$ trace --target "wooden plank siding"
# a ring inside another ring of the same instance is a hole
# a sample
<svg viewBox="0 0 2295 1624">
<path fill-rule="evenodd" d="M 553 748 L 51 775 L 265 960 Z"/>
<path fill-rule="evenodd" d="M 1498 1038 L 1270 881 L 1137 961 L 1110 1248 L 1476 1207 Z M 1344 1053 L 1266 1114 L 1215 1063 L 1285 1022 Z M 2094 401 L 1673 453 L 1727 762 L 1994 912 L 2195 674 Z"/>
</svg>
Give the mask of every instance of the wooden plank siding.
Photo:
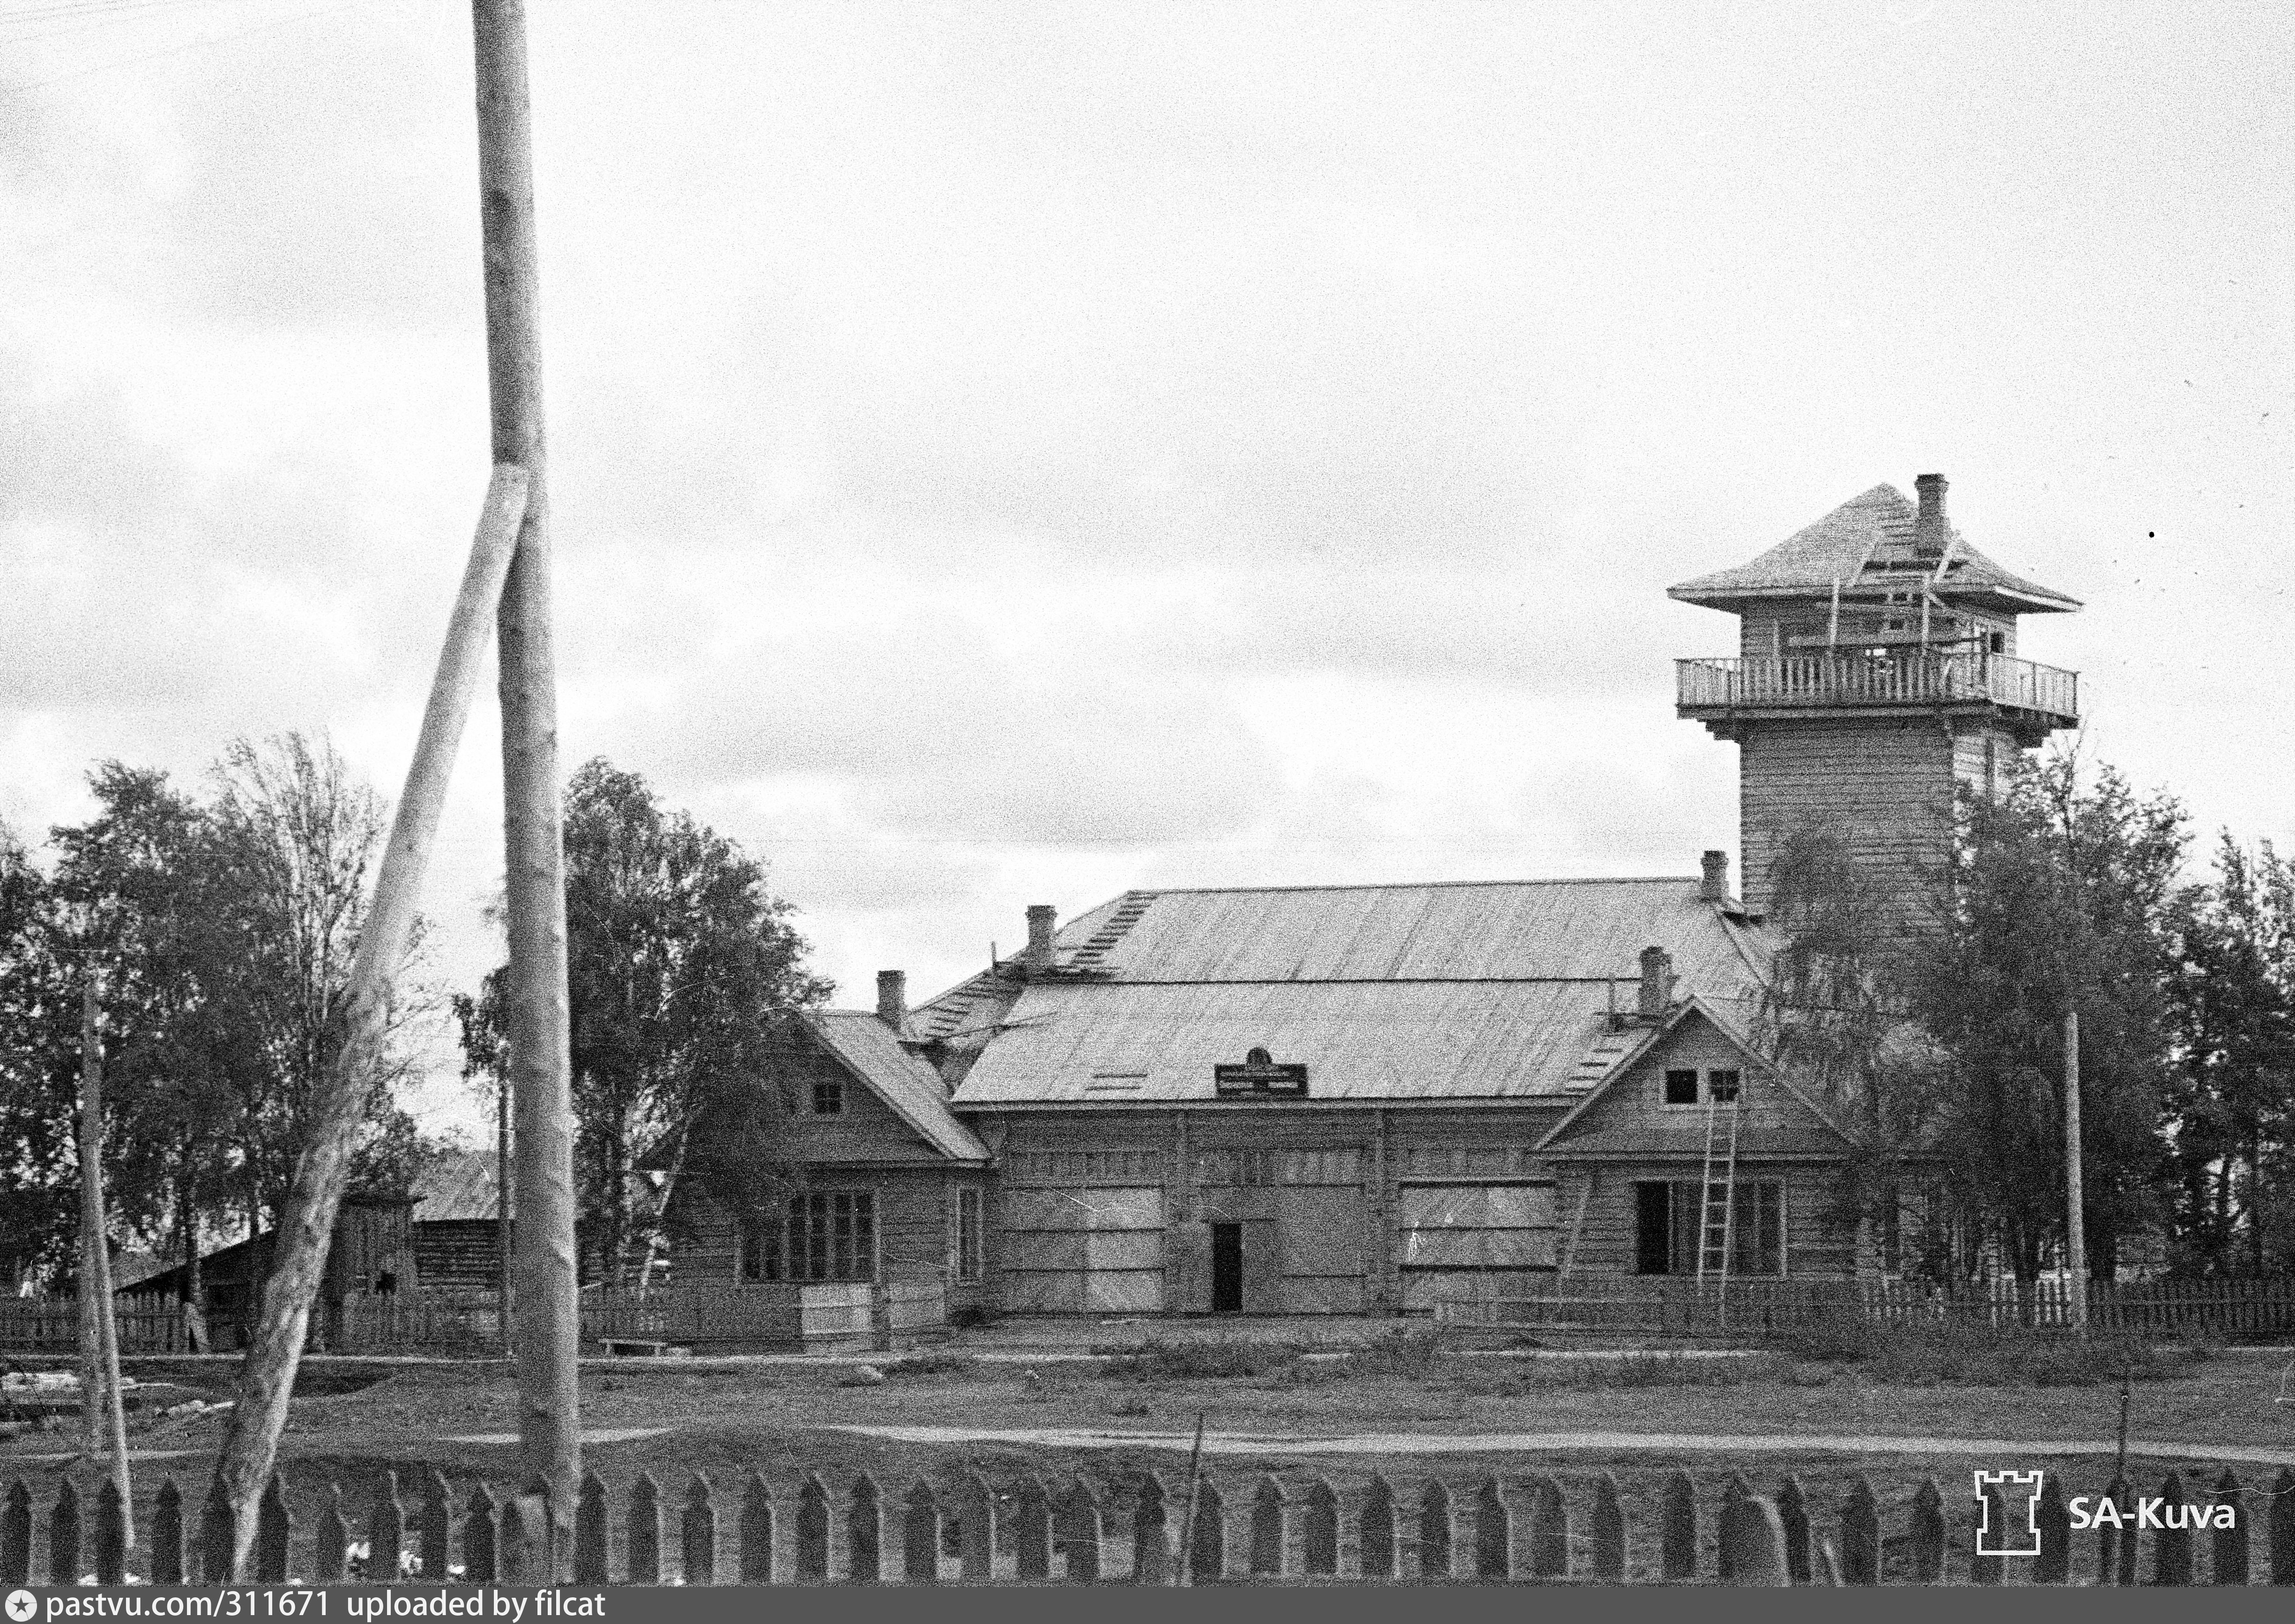
<svg viewBox="0 0 2295 1624">
<path fill-rule="evenodd" d="M 1636 1184 L 1643 1180 L 1697 1181 L 1702 1165 L 1697 1160 L 1651 1159 L 1641 1161 L 1608 1161 L 1575 1170 L 1570 1185 L 1573 1203 L 1581 1179 L 1591 1187 L 1570 1269 L 1571 1277 L 1631 1277 L 1637 1269 Z M 1770 1179 L 1783 1185 L 1785 1278 L 1848 1277 L 1855 1274 L 1856 1238 L 1855 1228 L 1841 1229 L 1826 1221 L 1840 1173 L 1836 1164 L 1740 1160 L 1738 1184 Z"/>
<path fill-rule="evenodd" d="M 813 1191 L 867 1191 L 875 1198 L 878 1277 L 885 1282 L 937 1281 L 946 1284 L 951 1308 L 979 1306 L 985 1299 L 981 1282 L 956 1278 L 956 1190 L 968 1185 L 984 1191 L 984 1211 L 993 1211 L 985 1174 L 978 1170 L 881 1166 L 809 1164 L 804 1170 L 804 1188 Z M 695 1196 L 684 1215 L 690 1234 L 674 1249 L 674 1277 L 680 1285 L 734 1284 L 745 1279 L 737 1223 L 726 1210 L 706 1197 Z"/>
<path fill-rule="evenodd" d="M 1744 884 L 1749 906 L 1760 912 L 1768 901 L 1770 871 L 1786 838 L 1803 825 L 1834 820 L 1850 829 L 1858 855 L 1886 888 L 1901 893 L 1915 885 L 1916 866 L 1942 857 L 1952 781 L 1952 746 L 1938 716 L 1765 722 L 1747 728 L 1739 739 Z"/>
</svg>

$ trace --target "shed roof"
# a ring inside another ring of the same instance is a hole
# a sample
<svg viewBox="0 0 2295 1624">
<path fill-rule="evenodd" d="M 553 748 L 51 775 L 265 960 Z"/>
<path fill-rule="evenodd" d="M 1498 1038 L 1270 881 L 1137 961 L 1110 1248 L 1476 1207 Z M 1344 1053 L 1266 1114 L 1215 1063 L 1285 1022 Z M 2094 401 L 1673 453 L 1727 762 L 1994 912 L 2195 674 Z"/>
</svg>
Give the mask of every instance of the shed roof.
<svg viewBox="0 0 2295 1624">
<path fill-rule="evenodd" d="M 498 1162 L 494 1150 L 477 1151 L 456 1147 L 446 1149 L 427 1159 L 412 1181 L 413 1222 L 492 1220 L 497 1217 Z"/>
<path fill-rule="evenodd" d="M 816 1010 L 807 1018 L 828 1049 L 929 1145 L 953 1161 L 986 1163 L 990 1154 L 975 1134 L 951 1114 L 944 1085 L 932 1065 L 903 1045 L 900 1034 L 871 1011 Z"/>
<path fill-rule="evenodd" d="M 1886 570 L 1892 539 L 1909 536 L 1918 509 L 1895 487 L 1883 483 L 1860 494 L 1749 562 L 1670 587 L 1669 597 L 1716 608 L 1734 608 L 1752 600 L 1827 595 L 1837 580 L 1847 589 L 1911 585 L 1919 575 Z M 1935 589 L 1939 598 L 2017 613 L 2068 612 L 2081 608 L 2079 600 L 2013 574 L 1961 540 L 1955 529 L 1944 574 Z"/>
</svg>

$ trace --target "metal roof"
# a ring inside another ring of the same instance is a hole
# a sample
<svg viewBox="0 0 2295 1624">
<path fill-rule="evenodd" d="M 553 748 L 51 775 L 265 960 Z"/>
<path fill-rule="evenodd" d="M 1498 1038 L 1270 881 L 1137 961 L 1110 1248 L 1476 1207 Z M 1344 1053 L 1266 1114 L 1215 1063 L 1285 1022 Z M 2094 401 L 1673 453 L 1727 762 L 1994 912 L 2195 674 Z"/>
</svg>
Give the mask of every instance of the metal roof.
<svg viewBox="0 0 2295 1624">
<path fill-rule="evenodd" d="M 1131 892 L 1058 932 L 1057 967 L 1124 983 L 1180 983 L 1580 980 L 1597 983 L 1637 975 L 1638 952 L 1653 943 L 1668 948 L 1685 983 L 1723 992 L 1755 974 L 1739 943 L 1748 930 L 1699 897 L 1699 879 L 1677 877 Z M 989 1002 L 971 983 L 970 999 Z"/>
<path fill-rule="evenodd" d="M 1924 577 L 1910 574 L 1870 575 L 1865 567 L 1879 544 L 1891 535 L 1908 535 L 1918 512 L 1915 504 L 1891 486 L 1883 483 L 1858 495 L 1746 564 L 1703 575 L 1669 588 L 1669 597 L 1726 609 L 1748 600 L 1828 594 L 1836 579 L 1845 589 L 1905 588 Z M 2013 575 L 1959 539 L 1956 529 L 1948 555 L 1949 563 L 1936 588 L 1939 598 L 1992 605 L 2018 613 L 2073 611 L 2081 607 L 2079 600 Z"/>
<path fill-rule="evenodd" d="M 965 1027 L 980 1048 L 951 1099 L 957 1109 L 1214 1098 L 1213 1065 L 1243 1061 L 1253 1048 L 1309 1068 L 1309 1099 L 1575 1098 L 1603 1078 L 1623 1050 L 1608 1032 L 1607 1009 L 1634 1005 L 1641 949 L 1658 944 L 1673 955 L 1677 993 L 1741 998 L 1757 988 L 1768 944 L 1760 928 L 1700 896 L 1695 877 L 1130 893 L 1061 929 L 1049 976 L 1013 967 L 971 980 L 919 1011 L 911 1035 Z"/>
<path fill-rule="evenodd" d="M 927 1143 L 951 1160 L 985 1163 L 990 1155 L 981 1141 L 950 1113 L 946 1093 L 938 1073 L 925 1060 L 903 1046 L 900 1034 L 870 1010 L 821 1010 L 807 1018 L 829 1050 Z"/>
</svg>

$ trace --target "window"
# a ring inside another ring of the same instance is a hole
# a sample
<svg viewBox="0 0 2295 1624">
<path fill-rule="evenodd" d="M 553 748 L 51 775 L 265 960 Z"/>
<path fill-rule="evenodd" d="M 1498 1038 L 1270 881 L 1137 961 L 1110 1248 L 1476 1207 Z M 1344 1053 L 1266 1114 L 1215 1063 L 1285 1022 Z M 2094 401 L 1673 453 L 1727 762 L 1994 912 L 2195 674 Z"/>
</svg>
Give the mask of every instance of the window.
<svg viewBox="0 0 2295 1624">
<path fill-rule="evenodd" d="M 756 1222 L 744 1229 L 741 1277 L 750 1281 L 865 1281 L 874 1278 L 876 1240 L 873 1196 L 870 1192 L 823 1191 L 791 1197 L 781 1223 Z"/>
<path fill-rule="evenodd" d="M 1693 1106 L 1698 1103 L 1698 1072 L 1693 1068 L 1667 1070 L 1664 1078 L 1664 1104 L 1676 1106 Z"/>
<path fill-rule="evenodd" d="M 835 1115 L 843 1114 L 844 1099 L 844 1089 L 841 1081 L 833 1080 L 816 1081 L 812 1087 L 813 1114 L 822 1115 Z"/>
<path fill-rule="evenodd" d="M 1707 1072 L 1709 1099 L 1719 1103 L 1732 1103 L 1738 1098 L 1742 1074 L 1736 1069 L 1716 1069 Z"/>
<path fill-rule="evenodd" d="M 2005 634 L 1999 632 L 1992 632 L 1987 635 L 1986 645 L 1989 651 L 1995 654 L 2005 653 Z"/>
<path fill-rule="evenodd" d="M 1636 1273 L 1643 1275 L 1695 1276 L 1698 1270 L 1698 1250 L 1703 1217 L 1697 1180 L 1651 1180 L 1636 1182 Z M 1785 1256 L 1782 1184 L 1774 1180 L 1740 1180 L 1736 1187 L 1731 1219 L 1730 1275 L 1744 1277 L 1774 1277 L 1783 1275 Z"/>
<path fill-rule="evenodd" d="M 978 1187 L 967 1186 L 958 1189 L 955 1277 L 961 1281 L 977 1281 L 982 1275 L 982 1192 Z"/>
</svg>

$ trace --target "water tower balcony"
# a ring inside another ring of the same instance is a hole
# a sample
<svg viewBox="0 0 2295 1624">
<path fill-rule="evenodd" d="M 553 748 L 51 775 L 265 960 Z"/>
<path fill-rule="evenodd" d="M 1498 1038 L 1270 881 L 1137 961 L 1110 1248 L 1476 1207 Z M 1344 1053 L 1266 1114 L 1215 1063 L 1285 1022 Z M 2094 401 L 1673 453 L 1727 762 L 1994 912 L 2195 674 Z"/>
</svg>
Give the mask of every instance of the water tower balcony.
<svg viewBox="0 0 2295 1624">
<path fill-rule="evenodd" d="M 1830 716 L 1899 714 L 1907 711 L 1990 712 L 2034 745 L 2052 730 L 2078 725 L 2078 673 L 2011 657 L 1982 651 L 1892 650 L 1883 656 L 1861 649 L 1774 657 L 1677 660 L 1678 714 L 1704 722 L 1715 734 L 1731 738 L 1747 722 Z"/>
</svg>

